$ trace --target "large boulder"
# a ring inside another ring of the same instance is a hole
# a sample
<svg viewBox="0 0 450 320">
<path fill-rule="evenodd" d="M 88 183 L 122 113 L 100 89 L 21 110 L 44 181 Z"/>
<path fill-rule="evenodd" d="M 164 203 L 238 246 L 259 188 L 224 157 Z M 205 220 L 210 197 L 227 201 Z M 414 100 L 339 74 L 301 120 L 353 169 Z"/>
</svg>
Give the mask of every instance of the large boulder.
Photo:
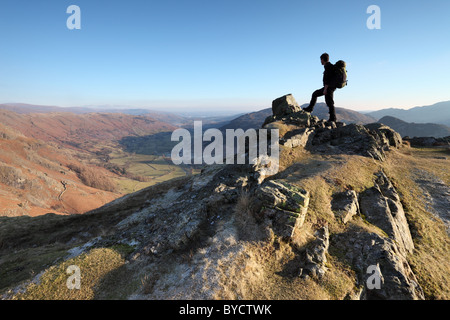
<svg viewBox="0 0 450 320">
<path fill-rule="evenodd" d="M 272 103 L 272 111 L 274 116 L 281 117 L 300 111 L 301 109 L 299 105 L 291 93 L 282 97 L 275 99 Z"/>
</svg>

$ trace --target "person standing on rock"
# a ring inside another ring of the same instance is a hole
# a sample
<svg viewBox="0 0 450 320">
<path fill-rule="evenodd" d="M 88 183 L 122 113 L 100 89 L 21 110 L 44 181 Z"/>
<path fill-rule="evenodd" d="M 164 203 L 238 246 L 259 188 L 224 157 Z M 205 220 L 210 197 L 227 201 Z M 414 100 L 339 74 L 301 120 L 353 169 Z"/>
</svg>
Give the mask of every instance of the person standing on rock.
<svg viewBox="0 0 450 320">
<path fill-rule="evenodd" d="M 334 93 L 336 89 L 336 86 L 334 82 L 334 69 L 333 65 L 329 61 L 329 54 L 325 53 L 320 56 L 321 63 L 324 67 L 325 71 L 324 70 L 323 83 L 324 87 L 313 92 L 311 100 L 309 106 L 303 109 L 304 111 L 308 112 L 312 112 L 317 101 L 317 97 L 325 96 L 325 100 L 329 110 L 330 117 L 328 121 L 331 122 L 336 122 L 336 118 L 334 102 Z"/>
</svg>

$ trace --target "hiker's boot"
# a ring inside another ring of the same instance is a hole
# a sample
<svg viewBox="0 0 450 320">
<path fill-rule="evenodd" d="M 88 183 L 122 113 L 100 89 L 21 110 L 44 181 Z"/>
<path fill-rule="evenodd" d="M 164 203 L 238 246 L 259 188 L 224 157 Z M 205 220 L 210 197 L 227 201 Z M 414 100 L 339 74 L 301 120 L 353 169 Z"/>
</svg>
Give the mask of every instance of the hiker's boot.
<svg viewBox="0 0 450 320">
<path fill-rule="evenodd" d="M 313 111 L 313 107 L 309 106 L 308 107 L 303 109 L 303 111 L 310 113 Z"/>
<path fill-rule="evenodd" d="M 330 116 L 329 120 L 326 122 L 330 123 L 332 122 L 336 123 L 337 120 L 335 116 Z"/>
</svg>

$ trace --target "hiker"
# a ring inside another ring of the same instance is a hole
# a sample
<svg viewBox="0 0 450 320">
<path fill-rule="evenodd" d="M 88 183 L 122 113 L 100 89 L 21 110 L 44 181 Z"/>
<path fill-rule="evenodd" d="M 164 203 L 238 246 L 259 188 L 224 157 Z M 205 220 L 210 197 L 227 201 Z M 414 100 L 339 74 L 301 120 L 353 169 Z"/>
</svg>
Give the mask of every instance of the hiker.
<svg viewBox="0 0 450 320">
<path fill-rule="evenodd" d="M 310 113 L 312 112 L 316 103 L 318 97 L 325 95 L 325 100 L 329 110 L 330 117 L 328 121 L 331 122 L 336 122 L 336 116 L 335 111 L 334 100 L 333 96 L 336 89 L 336 85 L 334 79 L 334 67 L 329 61 L 329 56 L 326 52 L 320 56 L 321 62 L 325 69 L 324 73 L 323 80 L 324 87 L 315 91 L 312 95 L 312 98 L 308 107 L 304 108 L 303 110 Z"/>
</svg>

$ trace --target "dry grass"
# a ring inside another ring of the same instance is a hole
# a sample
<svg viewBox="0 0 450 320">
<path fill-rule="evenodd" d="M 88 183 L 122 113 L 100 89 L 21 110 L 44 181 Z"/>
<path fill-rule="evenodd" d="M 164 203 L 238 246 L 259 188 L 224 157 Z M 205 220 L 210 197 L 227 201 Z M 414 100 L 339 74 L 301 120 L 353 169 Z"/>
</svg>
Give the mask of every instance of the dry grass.
<svg viewBox="0 0 450 320">
<path fill-rule="evenodd" d="M 56 266 L 49 267 L 37 282 L 29 285 L 24 293 L 20 293 L 12 297 L 13 300 L 90 300 L 95 298 L 95 291 L 96 287 L 108 273 L 123 265 L 124 261 L 120 254 L 114 250 L 102 248 L 103 249 L 93 249 L 88 253 L 66 261 Z M 80 289 L 68 289 L 67 282 L 71 274 L 67 274 L 68 267 L 73 265 L 79 267 L 81 271 L 81 284 Z"/>
</svg>

